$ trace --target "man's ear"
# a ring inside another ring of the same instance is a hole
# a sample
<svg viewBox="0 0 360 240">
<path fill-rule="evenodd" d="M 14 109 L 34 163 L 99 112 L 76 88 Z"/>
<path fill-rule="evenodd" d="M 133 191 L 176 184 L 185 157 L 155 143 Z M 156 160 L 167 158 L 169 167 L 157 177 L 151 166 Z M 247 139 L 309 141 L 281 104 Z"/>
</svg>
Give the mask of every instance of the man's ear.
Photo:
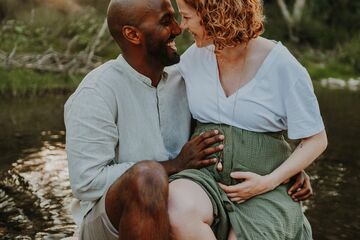
<svg viewBox="0 0 360 240">
<path fill-rule="evenodd" d="M 122 33 L 125 39 L 132 43 L 136 45 L 139 45 L 141 42 L 141 33 L 137 28 L 133 26 L 125 25 L 122 29 Z"/>
</svg>

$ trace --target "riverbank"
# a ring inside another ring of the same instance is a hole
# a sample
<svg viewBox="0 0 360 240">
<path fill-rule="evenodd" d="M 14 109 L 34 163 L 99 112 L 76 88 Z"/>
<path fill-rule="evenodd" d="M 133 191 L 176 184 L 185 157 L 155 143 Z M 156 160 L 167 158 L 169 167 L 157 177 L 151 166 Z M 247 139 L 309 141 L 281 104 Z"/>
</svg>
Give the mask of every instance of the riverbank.
<svg viewBox="0 0 360 240">
<path fill-rule="evenodd" d="M 36 96 L 48 93 L 55 93 L 72 92 L 80 82 L 87 72 L 109 59 L 115 58 L 119 50 L 108 31 L 105 19 L 106 8 L 107 4 L 102 1 L 77 0 L 71 1 L 77 6 L 82 6 L 75 8 L 43 5 L 38 2 L 20 8 L 16 7 L 19 0 L 10 0 L 0 3 L 0 14 L 2 8 L 5 15 L 0 21 L 0 97 Z M 343 17 L 345 22 L 356 22 L 357 15 L 345 17 L 351 12 L 346 9 L 355 10 L 356 6 L 350 4 L 344 9 L 337 8 L 335 12 L 330 11 L 337 4 L 321 2 L 307 6 L 306 16 L 296 30 L 296 42 L 288 36 L 286 22 L 279 14 L 279 8 L 275 2 L 265 2 L 264 9 L 267 16 L 264 37 L 282 42 L 308 70 L 313 81 L 331 78 L 342 79 L 357 79 L 360 75 L 360 33 L 356 27 L 336 22 L 332 22 L 336 13 Z M 183 53 L 192 41 L 191 35 L 186 32 L 176 39 L 179 53 Z M 58 0 L 59 4 L 64 2 Z"/>
<path fill-rule="evenodd" d="M 70 75 L 66 72 L 60 73 L 41 71 L 23 68 L 8 68 L 0 67 L 0 97 L 19 97 L 40 96 L 46 94 L 65 94 L 74 91 L 85 75 L 83 74 Z M 335 60 L 331 52 L 326 53 L 309 48 L 304 50 L 292 49 L 289 46 L 290 50 L 307 69 L 313 81 L 318 82 L 324 79 L 334 78 L 338 78 L 346 80 L 351 79 L 357 79 L 360 75 L 351 65 L 345 64 Z M 186 47 L 182 47 L 184 50 Z"/>
</svg>

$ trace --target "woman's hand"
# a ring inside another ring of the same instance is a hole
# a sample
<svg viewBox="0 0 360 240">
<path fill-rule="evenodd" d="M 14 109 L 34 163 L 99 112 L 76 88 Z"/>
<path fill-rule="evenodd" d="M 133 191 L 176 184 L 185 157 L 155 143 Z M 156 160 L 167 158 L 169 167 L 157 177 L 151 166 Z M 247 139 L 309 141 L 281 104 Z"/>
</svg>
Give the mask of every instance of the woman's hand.
<svg viewBox="0 0 360 240">
<path fill-rule="evenodd" d="M 219 183 L 220 186 L 224 191 L 232 202 L 242 203 L 251 198 L 255 196 L 272 190 L 276 187 L 269 178 L 268 175 L 263 176 L 250 172 L 233 172 L 229 175 L 234 179 L 242 181 L 242 182 L 235 185 L 229 186 L 224 185 Z"/>
</svg>

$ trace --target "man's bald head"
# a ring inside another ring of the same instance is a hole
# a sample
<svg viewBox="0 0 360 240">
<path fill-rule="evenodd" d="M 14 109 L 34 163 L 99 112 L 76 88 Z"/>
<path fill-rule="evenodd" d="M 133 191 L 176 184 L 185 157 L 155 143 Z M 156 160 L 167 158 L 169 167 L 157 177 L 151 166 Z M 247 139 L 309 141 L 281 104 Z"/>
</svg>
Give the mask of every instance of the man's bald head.
<svg viewBox="0 0 360 240">
<path fill-rule="evenodd" d="M 182 32 L 175 18 L 175 13 L 170 0 L 111 0 L 108 9 L 108 13 L 107 17 L 108 25 L 111 34 L 121 48 L 124 58 L 133 63 L 140 62 L 144 66 L 144 62 L 153 68 L 156 64 L 159 69 L 179 62 L 179 56 L 176 51 L 175 37 Z"/>
<path fill-rule="evenodd" d="M 111 34 L 118 44 L 122 43 L 124 39 L 122 34 L 122 30 L 124 26 L 128 25 L 129 26 L 138 27 L 141 23 L 144 17 L 151 11 L 151 7 L 155 0 L 145 0 L 147 1 L 141 0 L 111 0 L 108 9 L 107 13 L 107 17 L 108 27 Z"/>
</svg>

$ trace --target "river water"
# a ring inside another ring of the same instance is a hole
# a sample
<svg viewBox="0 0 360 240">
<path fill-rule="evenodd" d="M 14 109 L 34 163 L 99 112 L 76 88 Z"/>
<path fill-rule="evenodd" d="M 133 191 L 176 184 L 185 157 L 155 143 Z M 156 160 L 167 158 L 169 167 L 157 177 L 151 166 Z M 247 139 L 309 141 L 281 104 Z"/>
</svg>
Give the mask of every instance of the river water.
<svg viewBox="0 0 360 240">
<path fill-rule="evenodd" d="M 71 191 L 68 179 L 67 163 L 65 149 L 65 134 L 63 122 L 63 105 L 66 100 L 67 96 L 48 96 L 23 99 L 0 99 L 0 239 L 59 239 L 71 235 L 75 227 L 70 215 L 68 208 L 71 198 Z M 311 176 L 315 195 L 309 200 L 304 203 L 306 214 L 313 227 L 314 239 L 327 239 L 331 240 L 352 239 L 360 239 L 360 136 L 360 91 L 338 90 L 333 90 L 317 87 L 316 90 L 325 124 L 328 132 L 329 146 L 325 153 L 307 170 Z"/>
</svg>

